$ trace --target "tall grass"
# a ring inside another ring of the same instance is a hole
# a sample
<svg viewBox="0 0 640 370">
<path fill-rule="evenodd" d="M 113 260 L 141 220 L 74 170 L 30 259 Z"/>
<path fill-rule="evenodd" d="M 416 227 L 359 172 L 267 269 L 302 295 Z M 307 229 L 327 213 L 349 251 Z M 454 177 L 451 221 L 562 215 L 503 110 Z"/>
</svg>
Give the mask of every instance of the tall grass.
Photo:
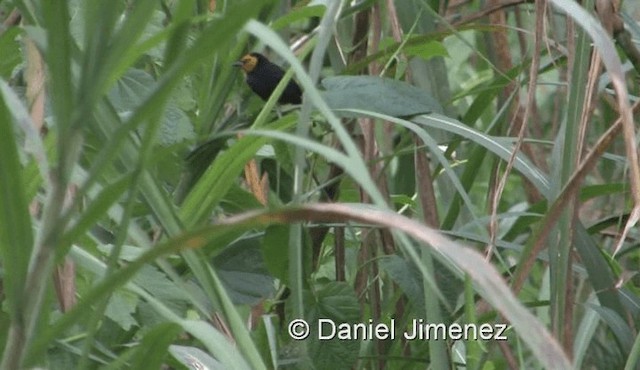
<svg viewBox="0 0 640 370">
<path fill-rule="evenodd" d="M 0 2 L 4 21 L 0 34 L 0 132 L 0 273 L 2 369 L 43 368 L 378 369 L 435 368 L 636 368 L 640 347 L 636 328 L 639 303 L 636 277 L 640 176 L 634 120 L 637 97 L 638 9 L 626 2 L 620 9 L 592 11 L 593 4 L 559 0 L 497 6 L 474 1 L 460 5 L 429 1 L 337 1 L 317 4 L 294 1 L 31 1 Z M 245 51 L 259 50 L 289 71 L 268 103 L 253 96 L 232 65 Z M 408 340 L 401 335 L 417 320 L 450 327 L 505 328 L 506 340 L 472 339 Z M 320 318 L 345 324 L 368 323 L 394 326 L 396 338 L 321 339 Z M 277 96 L 291 77 L 305 90 L 302 107 L 276 107 Z M 308 339 L 294 340 L 287 329 L 293 319 L 306 319 L 311 329 Z"/>
</svg>

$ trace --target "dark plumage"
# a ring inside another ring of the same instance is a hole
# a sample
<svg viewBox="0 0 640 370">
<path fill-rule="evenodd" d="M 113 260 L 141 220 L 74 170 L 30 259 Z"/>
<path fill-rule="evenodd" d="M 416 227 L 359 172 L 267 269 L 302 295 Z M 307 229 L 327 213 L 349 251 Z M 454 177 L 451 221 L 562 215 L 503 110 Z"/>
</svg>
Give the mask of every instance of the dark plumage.
<svg viewBox="0 0 640 370">
<path fill-rule="evenodd" d="M 268 100 L 285 73 L 279 66 L 269 61 L 264 55 L 257 53 L 251 53 L 242 57 L 238 62 L 234 63 L 234 66 L 241 67 L 246 76 L 245 80 L 252 90 L 264 100 Z M 302 101 L 302 92 L 298 84 L 294 81 L 290 80 L 284 90 L 278 101 L 281 104 L 300 104 Z"/>
</svg>

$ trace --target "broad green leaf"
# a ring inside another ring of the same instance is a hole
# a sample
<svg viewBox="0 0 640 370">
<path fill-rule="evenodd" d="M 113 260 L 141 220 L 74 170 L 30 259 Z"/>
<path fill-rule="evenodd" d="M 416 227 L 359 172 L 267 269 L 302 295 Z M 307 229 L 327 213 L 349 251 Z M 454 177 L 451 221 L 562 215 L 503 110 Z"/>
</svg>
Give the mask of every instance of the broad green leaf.
<svg viewBox="0 0 640 370">
<path fill-rule="evenodd" d="M 188 302 L 188 296 L 181 286 L 170 280 L 167 276 L 151 265 L 148 265 L 141 268 L 139 273 L 134 278 L 132 281 L 136 284 L 142 287 L 151 294 L 177 313 L 182 314 L 186 311 Z"/>
<path fill-rule="evenodd" d="M 185 112 L 174 105 L 169 103 L 165 112 L 162 125 L 160 128 L 159 139 L 161 145 L 168 146 L 195 139 L 195 133 L 193 127 L 189 118 Z"/>
<path fill-rule="evenodd" d="M 153 93 L 156 82 L 150 74 L 145 71 L 138 69 L 131 69 L 124 74 L 116 83 L 109 93 L 109 97 L 114 107 L 119 114 L 127 116 L 143 102 Z M 185 141 L 194 139 L 195 134 L 191 123 L 188 116 L 175 104 L 180 101 L 176 98 L 169 101 L 163 116 L 162 124 L 160 128 L 159 139 L 162 145 L 167 146 Z M 182 104 L 187 104 L 183 101 Z"/>
<path fill-rule="evenodd" d="M 138 297 L 131 293 L 126 291 L 115 291 L 111 297 L 105 311 L 105 315 L 124 330 L 126 331 L 130 330 L 132 326 L 137 325 L 137 320 L 133 317 L 138 303 Z"/>
<path fill-rule="evenodd" d="M 255 238 L 244 238 L 230 245 L 221 253 L 213 259 L 213 263 L 220 278 L 234 304 L 243 304 L 254 305 L 261 299 L 272 297 L 275 293 L 275 285 L 274 278 L 268 274 L 266 269 L 262 251 L 260 247 L 261 239 Z"/>
<path fill-rule="evenodd" d="M 308 304 L 307 322 L 310 323 L 309 350 L 309 355 L 316 369 L 350 369 L 356 361 L 360 344 L 358 340 L 341 340 L 337 338 L 326 340 L 319 340 L 319 335 L 327 335 L 331 330 L 328 325 L 318 326 L 319 319 L 329 319 L 337 325 L 341 323 L 354 324 L 361 321 L 360 306 L 352 287 L 343 282 L 331 282 L 323 286 L 316 287 L 311 297 L 305 300 Z"/>
<path fill-rule="evenodd" d="M 289 242 L 289 226 L 272 225 L 266 229 L 262 248 L 264 256 L 264 261 L 267 268 L 272 275 L 283 282 L 288 282 L 288 265 L 289 265 L 287 253 L 285 252 Z"/>
<path fill-rule="evenodd" d="M 109 91 L 108 96 L 117 112 L 121 113 L 133 110 L 145 100 L 149 98 L 154 89 L 156 82 L 148 72 L 140 69 L 130 69 L 121 77 Z"/>
<path fill-rule="evenodd" d="M 442 108 L 426 91 L 401 81 L 373 76 L 340 76 L 326 78 L 321 82 L 325 90 L 322 95 L 330 108 L 340 115 L 353 116 L 347 112 L 341 111 L 347 109 L 366 110 L 391 116 L 398 117 L 410 116 L 435 112 L 442 112 Z"/>
<path fill-rule="evenodd" d="M 412 304 L 420 306 L 424 306 L 424 292 L 422 279 L 416 269 L 411 266 L 406 259 L 404 259 L 396 255 L 390 255 L 380 259 L 380 266 L 402 290 Z"/>
</svg>

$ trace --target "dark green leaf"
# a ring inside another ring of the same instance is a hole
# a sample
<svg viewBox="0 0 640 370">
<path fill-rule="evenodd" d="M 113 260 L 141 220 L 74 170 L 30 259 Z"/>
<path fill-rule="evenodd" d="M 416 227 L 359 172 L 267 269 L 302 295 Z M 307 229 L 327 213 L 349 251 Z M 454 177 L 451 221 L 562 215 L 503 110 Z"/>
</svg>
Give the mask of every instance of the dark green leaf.
<svg viewBox="0 0 640 370">
<path fill-rule="evenodd" d="M 261 239 L 255 238 L 242 239 L 230 246 L 215 258 L 213 262 L 216 267 L 216 271 L 224 284 L 229 295 L 236 304 L 255 304 L 258 300 L 275 295 L 275 290 L 274 279 L 267 271 L 265 265 L 260 244 Z"/>
<path fill-rule="evenodd" d="M 288 272 L 289 259 L 288 254 L 289 236 L 290 230 L 288 226 L 273 225 L 267 228 L 265 232 L 263 243 L 263 251 L 265 264 L 271 274 L 283 282 L 287 282 L 289 277 Z"/>
<path fill-rule="evenodd" d="M 408 261 L 396 255 L 390 255 L 380 259 L 380 266 L 402 290 L 412 303 L 420 306 L 424 306 L 424 291 L 422 279 L 420 273 L 413 268 L 411 266 Z"/>
<path fill-rule="evenodd" d="M 352 287 L 343 282 L 331 282 L 323 286 L 318 287 L 308 301 L 309 310 L 308 315 L 311 332 L 309 339 L 309 355 L 316 369 L 325 369 L 329 370 L 350 369 L 357 359 L 360 340 L 340 340 L 336 338 L 328 340 L 319 340 L 319 334 L 326 335 L 325 331 L 319 332 L 318 319 L 330 319 L 337 325 L 341 323 L 353 324 L 361 321 L 360 314 L 360 306 Z"/>
<path fill-rule="evenodd" d="M 354 113 L 340 112 L 340 110 L 347 109 L 367 110 L 396 117 L 403 117 L 442 111 L 441 105 L 424 90 L 401 81 L 373 76 L 340 76 L 323 79 L 322 85 L 325 89 L 323 96 L 330 108 L 340 115 L 353 117 Z"/>
</svg>

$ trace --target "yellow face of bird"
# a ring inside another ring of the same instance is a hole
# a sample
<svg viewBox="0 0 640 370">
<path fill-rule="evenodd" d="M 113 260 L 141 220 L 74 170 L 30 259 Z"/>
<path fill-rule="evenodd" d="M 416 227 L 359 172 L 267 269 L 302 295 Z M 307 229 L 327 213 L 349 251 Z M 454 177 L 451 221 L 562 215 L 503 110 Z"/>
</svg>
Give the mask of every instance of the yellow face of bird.
<svg viewBox="0 0 640 370">
<path fill-rule="evenodd" d="M 249 73 L 254 70 L 258 62 L 258 58 L 250 54 L 248 54 L 244 56 L 235 64 L 238 66 L 242 68 L 245 73 Z"/>
</svg>

